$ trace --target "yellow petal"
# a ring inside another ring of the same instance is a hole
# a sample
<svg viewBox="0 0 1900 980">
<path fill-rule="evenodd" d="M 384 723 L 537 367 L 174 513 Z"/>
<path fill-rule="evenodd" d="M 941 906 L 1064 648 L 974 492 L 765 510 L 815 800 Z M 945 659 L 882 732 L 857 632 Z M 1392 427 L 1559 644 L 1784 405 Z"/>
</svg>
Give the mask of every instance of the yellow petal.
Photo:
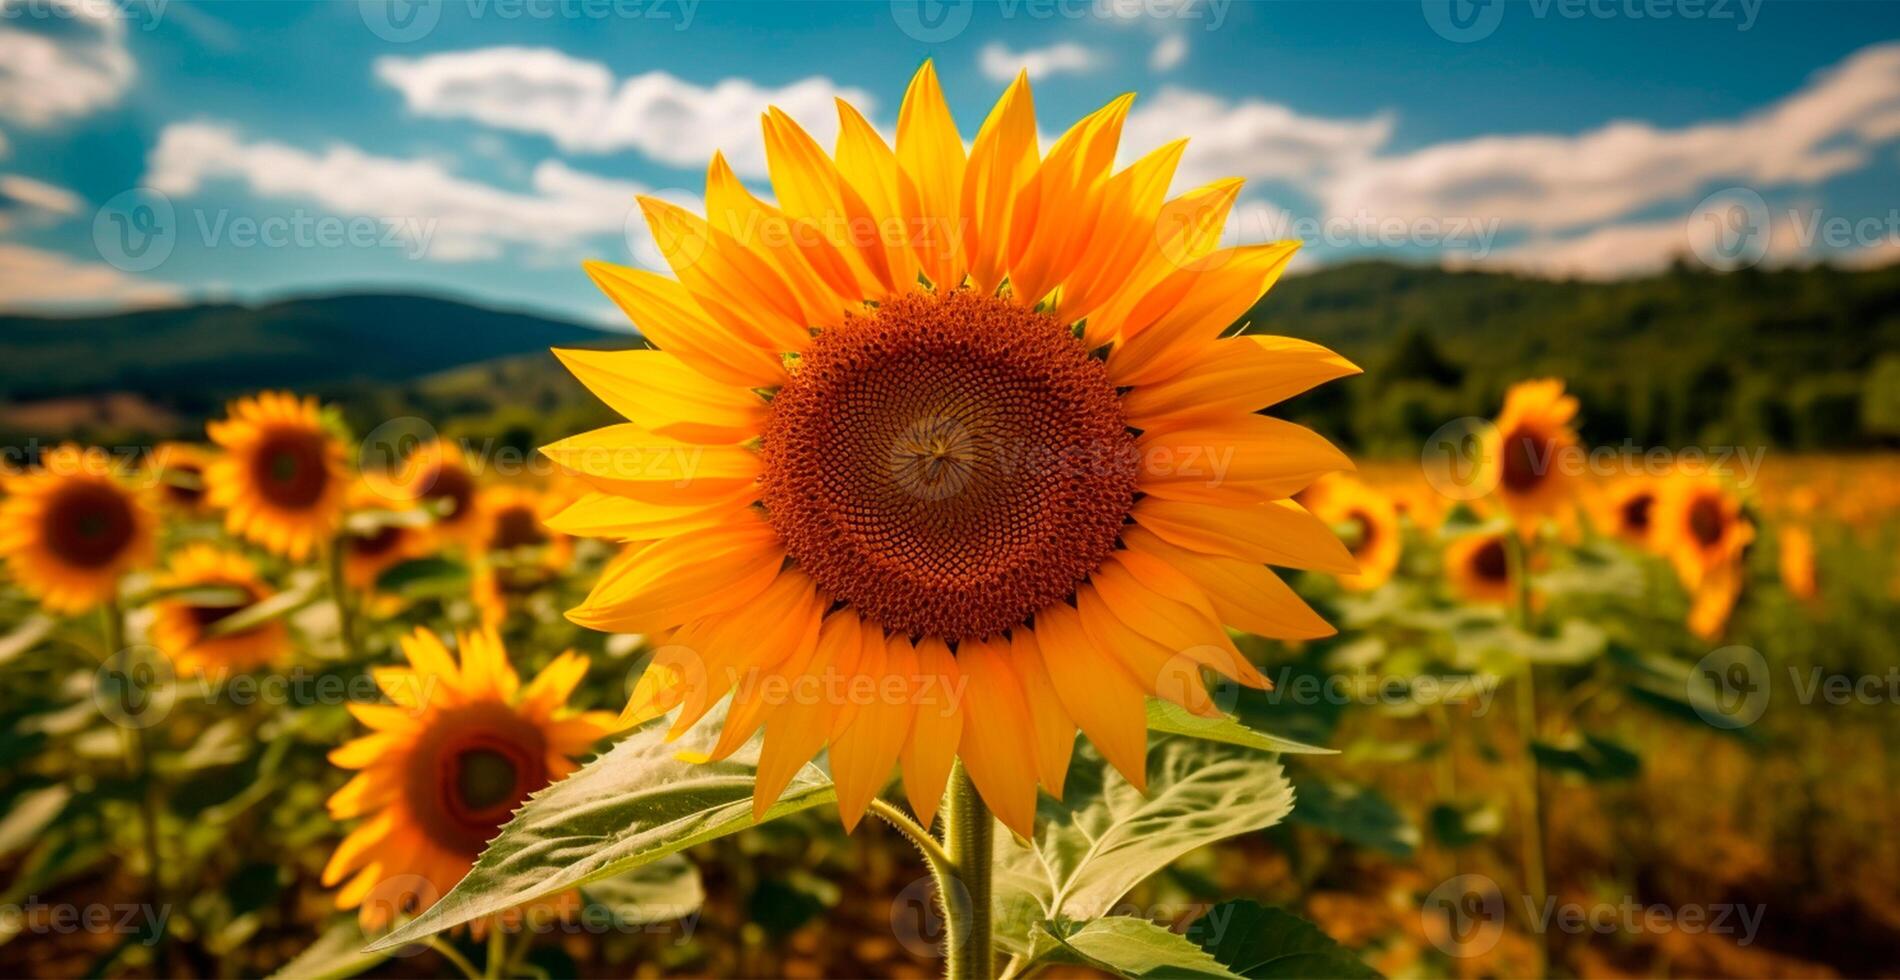
<svg viewBox="0 0 1900 980">
<path fill-rule="evenodd" d="M 1356 365 L 1325 347 L 1295 338 L 1266 335 L 1246 335 L 1215 340 L 1197 352 L 1177 375 L 1155 384 L 1134 387 L 1123 396 L 1122 406 L 1132 428 L 1153 430 L 1260 410 L 1331 380 L 1361 373 Z"/>
<path fill-rule="evenodd" d="M 1202 503 L 1145 497 L 1130 511 L 1136 522 L 1172 544 L 1193 551 L 1235 557 L 1251 562 L 1349 575 L 1358 573 L 1358 563 L 1331 530 L 1292 500 L 1278 500 L 1242 508 Z"/>
<path fill-rule="evenodd" d="M 1104 190 L 1101 208 L 1076 269 L 1065 279 L 1059 306 L 1066 320 L 1081 320 L 1117 293 L 1151 246 L 1167 189 L 1187 142 L 1181 139 L 1151 152 L 1111 179 Z M 1091 347 L 1107 342 L 1105 335 Z"/>
<path fill-rule="evenodd" d="M 1115 615 L 1132 628 L 1181 656 L 1247 685 L 1263 689 L 1269 685 L 1264 677 L 1237 649 L 1205 599 L 1192 582 L 1156 558 L 1118 550 L 1091 575 L 1091 581 Z"/>
<path fill-rule="evenodd" d="M 1146 433 L 1136 441 L 1141 454 L 1140 489 L 1151 495 L 1170 499 L 1244 504 L 1293 496 L 1326 473 L 1353 469 L 1352 461 L 1323 437 L 1302 426 L 1263 415 L 1243 414 L 1182 428 Z"/>
<path fill-rule="evenodd" d="M 1278 242 L 1261 245 L 1248 245 L 1218 252 L 1198 264 L 1168 277 L 1137 303 L 1124 322 L 1118 324 L 1121 339 L 1108 360 L 1110 378 L 1119 386 L 1134 386 L 1161 381 L 1182 371 L 1206 345 L 1232 327 L 1277 280 L 1299 247 L 1299 242 Z"/>
<path fill-rule="evenodd" d="M 1100 649 L 1108 651 L 1124 665 L 1146 693 L 1172 701 L 1198 715 L 1211 716 L 1218 714 L 1206 689 L 1199 665 L 1182 650 L 1169 648 L 1136 630 L 1109 608 L 1109 602 L 1092 582 L 1078 589 L 1076 594 L 1077 610 L 1085 631 Z"/>
<path fill-rule="evenodd" d="M 842 324 L 846 305 L 855 305 L 855 289 L 841 255 L 819 236 L 806 234 L 807 229 L 791 216 L 762 201 L 745 188 L 721 154 L 715 153 L 709 168 L 707 183 L 707 209 L 711 224 L 763 255 L 780 274 L 799 306 L 801 323 L 811 326 L 832 327 Z M 828 281 L 825 272 L 832 273 L 835 281 Z"/>
<path fill-rule="evenodd" d="M 583 385 L 624 418 L 658 434 L 700 443 L 738 443 L 757 438 L 767 413 L 767 406 L 754 392 L 713 381 L 673 354 L 656 350 L 595 351 L 554 349 L 553 353 Z"/>
<path fill-rule="evenodd" d="M 1011 288 L 1020 303 L 1035 304 L 1057 285 L 1087 245 L 1086 232 L 1092 225 L 1111 169 L 1123 123 L 1134 98 L 1126 94 L 1077 123 L 1054 145 L 1019 199 L 1016 207 L 1036 216 L 1033 229 L 1012 228 Z"/>
<path fill-rule="evenodd" d="M 927 636 L 915 648 L 917 684 L 914 688 L 915 709 L 911 729 L 900 755 L 906 795 L 920 823 L 929 827 L 944 794 L 965 721 L 962 704 L 966 691 L 956 660 L 942 640 Z"/>
<path fill-rule="evenodd" d="M 772 388 L 783 384 L 788 378 L 778 354 L 712 323 L 682 284 L 646 271 L 591 260 L 582 266 L 589 276 L 625 313 L 646 338 L 711 379 L 740 387 Z"/>
<path fill-rule="evenodd" d="M 736 445 L 706 446 L 656 434 L 628 422 L 573 436 L 542 448 L 541 452 L 558 465 L 602 491 L 651 502 L 682 504 L 724 497 L 749 487 L 761 473 L 760 457 L 752 450 Z"/>
<path fill-rule="evenodd" d="M 975 288 L 984 295 L 993 294 L 1006 276 L 1013 221 L 1033 222 L 1034 215 L 1015 216 L 1015 204 L 1025 185 L 1034 177 L 1039 157 L 1038 141 L 1032 94 L 1026 71 L 1020 73 L 989 113 L 973 144 L 961 191 L 962 213 L 971 224 L 965 237 L 965 253 Z"/>
<path fill-rule="evenodd" d="M 957 662 L 967 683 L 967 718 L 960 738 L 960 754 L 971 779 L 984 801 L 1005 825 L 1024 838 L 1032 837 L 1036 803 L 1037 774 L 1034 751 L 1023 751 L 1034 744 L 1034 732 L 1022 685 L 1009 663 L 1007 648 L 999 641 L 964 640 L 958 647 Z"/>
<path fill-rule="evenodd" d="M 836 166 L 845 179 L 860 195 L 876 221 L 875 240 L 883 248 L 892 283 L 910 284 L 919 281 L 917 259 L 904 232 L 900 173 L 894 152 L 872 125 L 852 106 L 840 99 L 837 103 L 840 127 L 836 148 Z"/>
<path fill-rule="evenodd" d="M 911 683 L 917 662 L 908 642 L 884 638 L 882 629 L 867 620 L 864 625 L 864 657 L 858 673 L 876 682 L 870 699 L 856 706 L 848 725 L 835 737 L 830 753 L 832 773 L 837 786 L 840 814 L 847 832 L 853 830 L 870 802 L 889 780 L 911 725 L 915 709 L 911 699 Z"/>
<path fill-rule="evenodd" d="M 1035 632 L 1026 628 L 1012 630 L 1009 658 L 1021 682 L 1035 734 L 1034 753 L 1040 782 L 1052 796 L 1061 799 L 1078 729 L 1064 707 L 1040 650 Z"/>
<path fill-rule="evenodd" d="M 1236 558 L 1188 550 L 1166 542 L 1143 526 L 1125 527 L 1122 538 L 1131 552 L 1153 555 L 1194 582 L 1208 599 L 1220 621 L 1243 631 L 1280 639 L 1314 639 L 1333 635 L 1337 632 L 1266 566 Z"/>
<path fill-rule="evenodd" d="M 548 527 L 564 534 L 626 541 L 649 541 L 729 523 L 757 497 L 756 489 L 748 485 L 721 497 L 680 503 L 656 503 L 595 491 L 588 491 L 546 521 Z"/>
<path fill-rule="evenodd" d="M 1094 348 L 1118 335 L 1137 304 L 1171 274 L 1202 265 L 1218 244 L 1228 216 L 1243 184 L 1239 179 L 1225 179 L 1205 185 L 1164 203 L 1153 228 L 1144 235 L 1142 254 L 1124 280 L 1089 313 L 1086 337 Z"/>
<path fill-rule="evenodd" d="M 569 612 L 567 617 L 578 625 L 610 632 L 648 633 L 660 631 L 696 618 L 734 608 L 760 594 L 778 574 L 785 554 L 776 532 L 757 515 L 727 525 L 681 535 L 636 548 L 607 565 L 585 603 Z"/>
<path fill-rule="evenodd" d="M 805 673 L 796 677 L 782 702 L 769 708 L 765 718 L 765 740 L 758 767 L 754 799 L 754 819 L 760 820 L 804 764 L 810 761 L 828 740 L 834 714 L 842 707 L 834 698 L 840 678 L 852 676 L 862 655 L 863 631 L 859 616 L 848 608 L 828 616 L 821 629 L 815 655 Z"/>
<path fill-rule="evenodd" d="M 761 673 L 788 661 L 803 659 L 815 646 L 828 600 L 818 594 L 810 578 L 795 568 L 787 568 L 757 598 L 726 613 L 710 617 L 689 642 L 699 656 L 703 682 L 689 689 L 668 738 L 677 738 L 699 720 L 729 689 L 757 682 Z"/>
<path fill-rule="evenodd" d="M 638 199 L 658 247 L 680 281 L 711 320 L 757 346 L 783 352 L 802 351 L 811 339 L 796 299 L 779 274 L 764 257 L 745 244 L 685 210 L 658 198 L 644 197 Z"/>
<path fill-rule="evenodd" d="M 1035 619 L 1036 642 L 1064 708 L 1108 760 L 1137 788 L 1145 787 L 1146 765 L 1146 707 L 1144 690 L 1120 660 L 1109 657 L 1087 633 L 1077 610 L 1065 604 L 1056 604 L 1037 611 Z"/>
<path fill-rule="evenodd" d="M 870 206 L 811 137 L 789 117 L 773 108 L 763 120 L 770 176 L 781 206 L 788 214 L 806 221 L 800 233 L 840 254 L 851 279 L 835 286 L 854 300 L 883 299 L 894 288 L 883 244 L 876 236 L 876 217 Z"/>
<path fill-rule="evenodd" d="M 920 267 L 936 289 L 943 292 L 961 285 L 965 271 L 963 236 L 970 232 L 963 226 L 960 196 L 966 163 L 964 146 L 942 92 L 932 63 L 927 60 L 913 77 L 899 112 L 895 155 L 904 179 L 900 184 L 900 203 Z"/>
</svg>

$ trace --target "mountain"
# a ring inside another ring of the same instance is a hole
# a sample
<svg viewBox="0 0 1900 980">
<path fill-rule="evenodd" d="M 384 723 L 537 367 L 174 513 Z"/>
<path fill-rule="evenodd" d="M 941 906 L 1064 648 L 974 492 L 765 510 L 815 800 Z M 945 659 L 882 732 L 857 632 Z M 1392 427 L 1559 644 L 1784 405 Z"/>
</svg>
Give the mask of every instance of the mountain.
<svg viewBox="0 0 1900 980">
<path fill-rule="evenodd" d="M 219 402 L 231 394 L 275 386 L 310 391 L 356 382 L 397 382 L 468 364 L 565 345 L 598 344 L 613 337 L 604 331 L 530 314 L 499 311 L 452 300 L 417 295 L 355 294 L 287 299 L 260 305 L 210 304 L 84 317 L 0 316 L 0 399 L 12 402 L 118 393 L 135 395 L 190 412 L 206 401 Z"/>
</svg>

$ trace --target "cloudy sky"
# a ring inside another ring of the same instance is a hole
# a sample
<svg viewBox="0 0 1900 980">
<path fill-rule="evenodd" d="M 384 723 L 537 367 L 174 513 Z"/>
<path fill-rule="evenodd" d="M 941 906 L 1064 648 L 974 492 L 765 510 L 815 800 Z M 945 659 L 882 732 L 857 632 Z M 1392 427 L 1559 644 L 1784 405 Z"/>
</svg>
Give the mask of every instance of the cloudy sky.
<svg viewBox="0 0 1900 980">
<path fill-rule="evenodd" d="M 1175 189 L 1230 175 L 1248 178 L 1229 240 L 1307 239 L 1306 266 L 1372 256 L 1597 277 L 1642 274 L 1683 255 L 1711 263 L 1881 262 L 1900 253 L 1900 3 L 1727 0 L 1384 0 L 1311 4 L 1205 0 L 819 0 L 757 4 L 681 0 L 233 0 L 0 0 L 0 308 L 76 310 L 364 288 L 424 290 L 605 322 L 611 313 L 578 269 L 583 257 L 653 265 L 633 195 L 692 199 L 715 149 L 759 192 L 769 194 L 758 114 L 776 104 L 829 144 L 841 96 L 889 133 L 905 82 L 925 58 L 934 59 L 967 140 L 1009 78 L 1026 68 L 1046 135 L 1125 91 L 1140 94 L 1123 138 L 1123 162 L 1178 136 L 1191 138 Z"/>
</svg>

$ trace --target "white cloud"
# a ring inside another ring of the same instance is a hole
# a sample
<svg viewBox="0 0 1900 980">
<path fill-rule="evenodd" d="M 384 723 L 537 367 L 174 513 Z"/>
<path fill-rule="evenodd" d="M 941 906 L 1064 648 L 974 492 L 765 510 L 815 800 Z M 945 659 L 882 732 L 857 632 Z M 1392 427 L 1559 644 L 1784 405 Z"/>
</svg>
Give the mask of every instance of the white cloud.
<svg viewBox="0 0 1900 980">
<path fill-rule="evenodd" d="M 31 127 L 44 126 L 65 118 L 83 116 L 116 103 L 136 75 L 136 65 L 125 45 L 126 27 L 115 4 L 69 0 L 0 0 L 0 117 Z"/>
<path fill-rule="evenodd" d="M 1437 144 L 1410 153 L 1361 161 L 1324 185 L 1324 203 L 1331 212 L 1358 209 L 1404 218 L 1433 215 L 1474 214 L 1500 218 L 1507 226 L 1546 232 L 1582 228 L 1692 195 L 1715 182 L 1739 183 L 1762 191 L 1776 186 L 1809 185 L 1868 165 L 1875 146 L 1900 134 L 1900 43 L 1865 48 L 1782 100 L 1736 120 L 1673 128 L 1621 120 L 1575 136 L 1545 135 L 1490 136 Z"/>
<path fill-rule="evenodd" d="M 61 254 L 0 241 L 0 308 L 16 311 L 77 311 L 170 304 L 180 299 L 176 289 L 168 285 L 137 279 L 103 263 L 82 262 Z"/>
<path fill-rule="evenodd" d="M 1284 106 L 1255 99 L 1235 101 L 1184 88 L 1171 86 L 1162 88 L 1153 98 L 1138 100 L 1124 128 L 1124 144 L 1133 152 L 1144 152 L 1183 135 L 1191 138 L 1176 179 L 1177 188 L 1194 186 L 1225 176 L 1284 180 L 1303 187 L 1312 186 L 1334 174 L 1364 164 L 1390 137 L 1393 121 L 1386 114 L 1364 119 L 1331 119 L 1302 115 Z"/>
<path fill-rule="evenodd" d="M 48 224 L 76 214 L 85 203 L 71 191 L 20 175 L 12 174 L 0 174 L 0 234 L 19 226 Z"/>
<path fill-rule="evenodd" d="M 979 70 L 989 79 L 1006 82 L 1013 80 L 1020 71 L 1026 72 L 1031 80 L 1039 80 L 1060 73 L 1078 73 L 1086 71 L 1096 64 L 1098 58 L 1090 49 L 1072 42 L 1064 42 L 1042 48 L 1013 52 L 1000 42 L 991 42 L 981 49 L 978 59 Z"/>
<path fill-rule="evenodd" d="M 495 47 L 409 58 L 383 57 L 375 62 L 376 77 L 398 90 L 409 110 L 424 116 L 467 119 L 497 128 L 545 135 L 569 153 L 605 153 L 632 148 L 663 163 L 691 170 L 701 170 L 715 150 L 722 150 L 737 173 L 750 178 L 767 174 L 759 116 L 774 104 L 802 123 L 822 145 L 829 146 L 836 133 L 835 98 L 844 98 L 868 114 L 875 105 L 867 93 L 816 76 L 773 89 L 739 78 L 726 78 L 706 88 L 657 70 L 617 80 L 609 67 L 546 48 Z"/>
<path fill-rule="evenodd" d="M 1149 63 L 1151 70 L 1158 73 L 1170 71 L 1182 63 L 1189 52 L 1189 43 L 1184 35 L 1177 33 L 1165 36 L 1157 43 L 1151 54 Z"/>
<path fill-rule="evenodd" d="M 396 228 L 413 229 L 424 257 L 442 262 L 494 258 L 510 245 L 564 252 L 601 237 L 625 235 L 629 214 L 638 214 L 634 195 L 647 192 L 641 185 L 581 173 L 556 160 L 544 160 L 531 171 L 528 192 L 517 192 L 458 177 L 438 161 L 375 156 L 346 144 L 332 144 L 319 153 L 269 141 L 246 142 L 237 131 L 225 125 L 199 122 L 167 126 L 150 155 L 145 183 L 164 193 L 182 196 L 198 192 L 208 180 L 233 179 L 258 197 L 305 201 L 337 214 L 374 218 Z M 644 225 L 636 217 L 632 224 L 643 233 Z"/>
</svg>

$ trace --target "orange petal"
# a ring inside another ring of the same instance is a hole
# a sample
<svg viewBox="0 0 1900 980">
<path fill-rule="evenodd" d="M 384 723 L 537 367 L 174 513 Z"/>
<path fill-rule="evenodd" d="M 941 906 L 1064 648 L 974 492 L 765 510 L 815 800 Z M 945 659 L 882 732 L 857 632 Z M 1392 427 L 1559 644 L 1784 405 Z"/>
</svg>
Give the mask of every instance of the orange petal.
<svg viewBox="0 0 1900 980">
<path fill-rule="evenodd" d="M 1148 431 L 1258 411 L 1328 381 L 1360 373 L 1358 366 L 1324 347 L 1293 338 L 1264 335 L 1247 335 L 1220 339 L 1202 348 L 1176 376 L 1155 384 L 1135 387 L 1123 396 L 1123 408 L 1132 427 Z"/>
<path fill-rule="evenodd" d="M 1188 550 L 1168 543 L 1143 526 L 1125 527 L 1122 538 L 1130 551 L 1155 556 L 1190 579 L 1206 595 L 1220 621 L 1239 629 L 1262 636 L 1286 639 L 1313 639 L 1333 635 L 1338 632 L 1266 566 L 1236 558 Z"/>
<path fill-rule="evenodd" d="M 916 660 L 908 642 L 885 638 L 881 628 L 867 620 L 864 624 L 864 655 L 858 674 L 873 681 L 869 699 L 855 705 L 849 722 L 833 741 L 830 756 L 833 777 L 837 787 L 840 815 L 847 832 L 853 830 L 876 793 L 888 782 L 912 724 L 915 708 L 911 699 L 912 676 L 916 671 Z"/>
<path fill-rule="evenodd" d="M 906 795 L 920 823 L 928 828 L 943 797 L 964 725 L 963 700 L 966 693 L 957 661 L 942 640 L 927 636 L 915 647 L 917 685 L 912 689 L 915 708 L 910 733 L 900 754 Z"/>
<path fill-rule="evenodd" d="M 920 267 L 936 289 L 943 291 L 960 287 L 965 273 L 963 237 L 971 231 L 963 225 L 960 200 L 966 162 L 964 146 L 937 79 L 933 64 L 927 60 L 913 77 L 899 111 L 895 154 L 904 180 L 899 186 L 906 231 L 912 240 Z"/>
<path fill-rule="evenodd" d="M 964 247 L 975 288 L 984 295 L 993 294 L 1006 275 L 1013 222 L 1034 222 L 1033 214 L 1016 216 L 1015 203 L 1025 185 L 1033 178 L 1040 157 L 1032 94 L 1026 71 L 1020 73 L 996 104 L 975 138 L 962 185 L 962 213 L 971 223 Z"/>
<path fill-rule="evenodd" d="M 1145 787 L 1146 763 L 1146 715 L 1145 692 L 1121 661 L 1105 654 L 1084 628 L 1078 611 L 1064 604 L 1056 604 L 1037 611 L 1035 621 L 1036 642 L 1064 708 L 1112 764 L 1137 788 Z"/>
<path fill-rule="evenodd" d="M 590 260 L 582 266 L 592 280 L 623 310 L 645 337 L 711 379 L 740 387 L 772 388 L 783 384 L 788 377 L 776 353 L 711 323 L 682 284 L 650 272 Z"/>
<path fill-rule="evenodd" d="M 1032 838 L 1036 803 L 1037 772 L 1034 752 L 1023 749 L 1034 744 L 1034 731 L 1021 683 L 1009 664 L 1007 648 L 999 641 L 966 640 L 960 643 L 956 661 L 968 685 L 966 719 L 960 738 L 960 754 L 971 779 L 982 798 L 1005 825 L 1021 837 Z"/>
<path fill-rule="evenodd" d="M 1349 575 L 1358 573 L 1358 563 L 1331 530 L 1292 500 L 1278 500 L 1242 508 L 1147 497 L 1137 502 L 1131 513 L 1136 522 L 1172 544 L 1193 551 L 1235 557 L 1251 562 Z"/>
<path fill-rule="evenodd" d="M 1078 729 L 1064 707 L 1040 650 L 1035 633 L 1026 627 L 1012 630 L 1009 659 L 1021 683 L 1034 730 L 1034 752 L 1040 781 L 1052 796 L 1061 799 Z"/>
</svg>

